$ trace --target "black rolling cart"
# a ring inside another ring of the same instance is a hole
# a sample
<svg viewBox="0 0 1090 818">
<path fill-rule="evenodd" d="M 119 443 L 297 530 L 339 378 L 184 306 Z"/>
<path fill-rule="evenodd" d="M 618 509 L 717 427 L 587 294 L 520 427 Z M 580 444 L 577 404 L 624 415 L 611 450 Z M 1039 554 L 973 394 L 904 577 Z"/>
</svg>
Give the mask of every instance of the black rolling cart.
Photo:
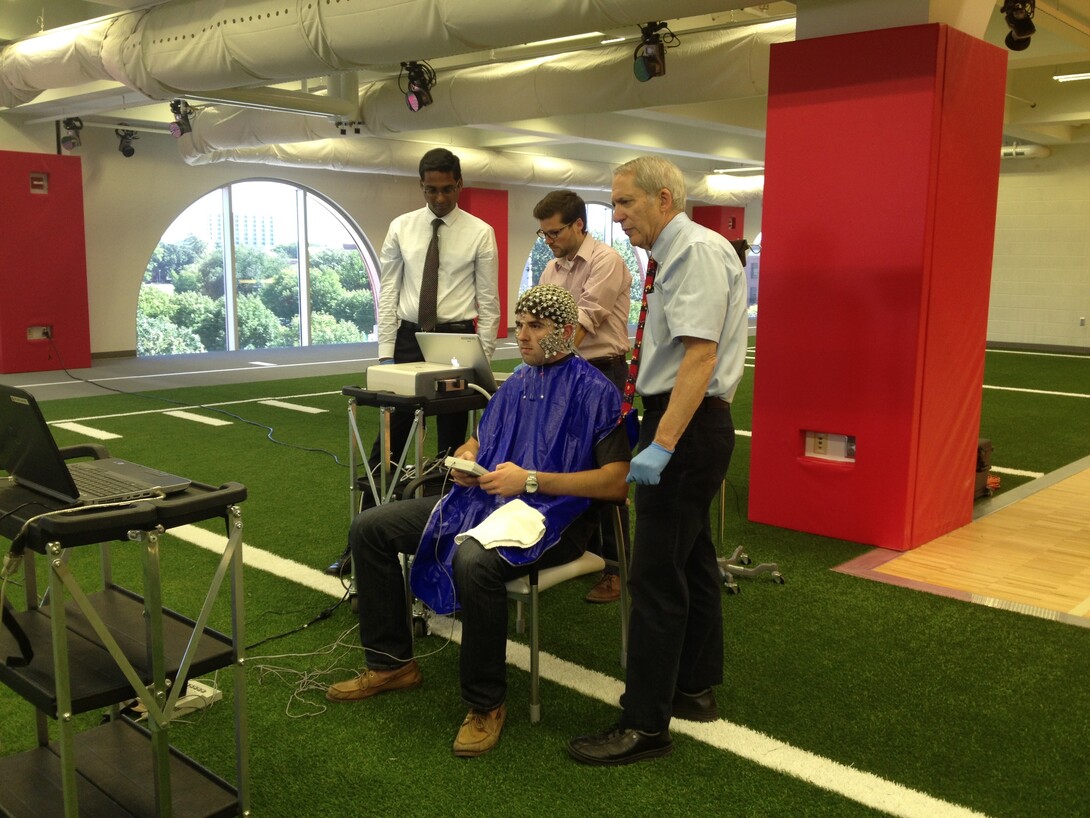
<svg viewBox="0 0 1090 818">
<path fill-rule="evenodd" d="M 0 534 L 9 539 L 24 531 L 15 545 L 24 549 L 26 610 L 13 613 L 33 652 L 29 660 L 8 627 L 0 633 L 0 681 L 36 708 L 37 748 L 0 759 L 0 814 L 15 816 L 221 816 L 249 814 L 247 734 L 244 667 L 241 515 L 238 504 L 246 498 L 246 487 L 235 482 L 216 487 L 196 483 L 183 492 L 161 499 L 136 501 L 122 507 L 91 507 L 52 516 L 50 499 L 6 481 L 0 488 Z M 169 728 L 187 679 L 231 666 L 233 675 L 236 778 L 234 786 L 169 745 Z M 174 527 L 217 518 L 224 520 L 226 541 L 199 612 L 193 620 L 165 607 L 160 577 L 161 533 Z M 111 549 L 139 549 L 142 567 L 142 593 L 121 587 L 112 579 Z M 101 582 L 82 580 L 101 587 L 85 591 L 69 563 L 92 555 L 97 543 Z M 225 584 L 229 589 L 232 625 L 230 636 L 206 625 Z M 117 705 L 136 697 L 147 711 L 147 728 L 122 715 Z M 76 732 L 74 716 L 108 707 L 108 717 L 101 725 Z M 36 571 L 43 567 L 49 572 L 45 595 L 38 599 Z M 49 741 L 48 717 L 57 721 L 57 739 Z"/>
<path fill-rule="evenodd" d="M 368 489 L 379 503 L 389 502 L 402 481 L 418 476 L 424 464 L 424 442 L 425 418 L 455 412 L 477 412 L 487 405 L 489 399 L 485 395 L 473 392 L 435 398 L 399 395 L 391 392 L 369 390 L 356 386 L 345 386 L 341 391 L 348 399 L 350 486 L 349 484 L 350 521 L 359 510 L 361 494 Z M 357 421 L 357 413 L 360 406 L 373 407 L 379 411 L 379 448 L 383 455 L 380 461 L 377 478 L 368 467 L 368 450 L 360 434 Z M 389 448 L 389 415 L 394 410 L 414 412 L 414 419 L 403 451 L 390 453 Z"/>
<path fill-rule="evenodd" d="M 422 396 L 405 396 L 383 391 L 368 390 L 357 386 L 345 386 L 341 391 L 348 399 L 349 459 L 349 523 L 360 510 L 365 493 L 369 493 L 376 505 L 402 498 L 399 489 L 409 488 L 411 497 L 426 490 L 421 478 L 425 469 L 424 446 L 425 418 L 432 416 L 457 412 L 472 412 L 474 430 L 477 414 L 489 403 L 486 395 L 474 392 L 433 398 Z M 357 416 L 359 407 L 372 407 L 379 411 L 379 447 L 382 454 L 377 476 L 368 464 L 368 450 L 359 431 Z M 389 415 L 394 410 L 413 411 L 414 419 L 403 451 L 391 453 L 389 439 Z M 414 602 L 410 607 L 410 624 L 415 635 L 427 633 L 427 614 L 419 603 Z M 353 567 L 349 585 L 350 608 L 357 611 L 355 576 Z M 403 564 L 407 596 L 412 599 L 409 587 L 409 556 L 403 556 Z"/>
</svg>

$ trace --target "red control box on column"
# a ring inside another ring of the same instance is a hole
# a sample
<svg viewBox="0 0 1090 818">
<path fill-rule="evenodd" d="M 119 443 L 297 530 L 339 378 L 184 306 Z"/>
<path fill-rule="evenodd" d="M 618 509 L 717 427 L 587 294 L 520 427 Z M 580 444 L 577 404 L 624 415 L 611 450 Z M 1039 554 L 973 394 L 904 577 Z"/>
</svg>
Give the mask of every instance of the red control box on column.
<svg viewBox="0 0 1090 818">
<path fill-rule="evenodd" d="M 693 206 L 692 213 L 693 221 L 717 232 L 729 240 L 743 239 L 744 235 L 745 207 L 711 206 Z"/>
<path fill-rule="evenodd" d="M 773 46 L 768 110 L 762 256 L 752 437 L 749 517 L 755 521 L 901 550 L 913 548 L 970 521 L 973 499 L 1005 86 L 1005 53 L 945 25 L 932 24 L 806 40 Z"/>
<path fill-rule="evenodd" d="M 0 225 L 0 341 L 0 373 L 54 370 L 62 368 L 83 368 L 90 365 L 89 327 L 81 164 L 79 157 L 4 151 L 0 151 Z"/>
</svg>

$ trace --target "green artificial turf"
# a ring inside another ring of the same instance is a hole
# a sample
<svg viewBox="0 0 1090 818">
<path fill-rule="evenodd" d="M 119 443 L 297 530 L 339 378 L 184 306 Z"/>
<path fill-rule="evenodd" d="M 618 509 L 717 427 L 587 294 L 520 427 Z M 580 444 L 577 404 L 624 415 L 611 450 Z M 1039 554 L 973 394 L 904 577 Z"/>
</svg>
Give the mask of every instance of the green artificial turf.
<svg viewBox="0 0 1090 818">
<path fill-rule="evenodd" d="M 728 477 L 725 550 L 741 544 L 755 561 L 779 562 L 787 584 L 742 579 L 742 593 L 723 597 L 726 659 L 719 700 L 722 717 L 788 744 L 992 816 L 1084 816 L 1088 810 L 1090 630 L 852 577 L 830 570 L 869 548 L 747 521 L 749 438 L 740 435 Z M 585 768 L 568 761 L 563 745 L 573 735 L 606 727 L 618 709 L 545 680 L 542 685 L 543 722 L 532 726 L 527 718 L 528 675 L 511 669 L 507 726 L 497 750 L 475 761 L 452 758 L 449 745 L 466 710 L 458 698 L 458 648 L 435 633 L 417 642 L 426 685 L 411 694 L 385 696 L 367 703 L 327 705 L 321 690 L 362 666 L 352 612 L 342 604 L 327 619 L 251 650 L 246 664 L 251 799 L 255 816 L 342 816 L 375 814 L 556 816 L 702 813 L 745 816 L 868 815 L 876 811 L 817 786 L 679 734 L 671 757 L 620 769 Z M 345 382 L 336 377 L 163 391 L 157 395 L 196 404 L 244 401 L 224 408 L 275 432 L 233 419 L 229 426 L 209 427 L 165 416 L 155 394 L 117 395 L 43 403 L 50 420 L 73 419 L 123 436 L 107 443 L 112 453 L 213 483 L 238 480 L 250 493 L 242 506 L 245 544 L 320 570 L 343 549 L 349 516 Z M 1090 454 L 1090 415 L 1082 399 L 986 389 L 981 427 L 995 446 L 994 464 L 1030 471 L 1049 471 Z M 619 680 L 617 608 L 581 602 L 592 577 L 560 586 L 543 596 L 542 647 L 550 653 Z M 245 572 L 246 644 L 301 627 L 337 600 L 286 579 L 250 567 Z M 231 670 L 216 674 L 226 700 L 172 727 L 171 743 L 231 781 L 235 777 Z M 986 383 L 1089 394 L 1090 360 L 988 354 Z M 161 550 L 165 602 L 175 610 L 196 615 L 217 558 L 166 533 Z M 33 713 L 7 689 L 0 691 L 0 754 L 11 754 L 34 746 Z M 141 569 L 137 544 L 117 543 L 113 545 L 115 580 L 138 589 Z M 752 370 L 748 368 L 733 409 L 737 428 L 751 428 Z M 73 549 L 72 570 L 88 585 L 95 583 L 95 549 Z M 322 415 L 304 415 L 251 402 L 268 396 L 328 410 Z M 212 626 L 229 630 L 229 608 L 223 599 L 215 606 Z M 360 412 L 361 433 L 368 446 L 375 435 L 372 412 Z M 54 428 L 60 445 L 85 441 L 79 434 Z M 9 586 L 7 595 L 19 605 L 22 589 Z M 222 534 L 222 520 L 200 524 Z M 95 724 L 99 714 L 87 714 L 80 726 Z M 345 633 L 344 647 L 329 649 Z"/>
</svg>

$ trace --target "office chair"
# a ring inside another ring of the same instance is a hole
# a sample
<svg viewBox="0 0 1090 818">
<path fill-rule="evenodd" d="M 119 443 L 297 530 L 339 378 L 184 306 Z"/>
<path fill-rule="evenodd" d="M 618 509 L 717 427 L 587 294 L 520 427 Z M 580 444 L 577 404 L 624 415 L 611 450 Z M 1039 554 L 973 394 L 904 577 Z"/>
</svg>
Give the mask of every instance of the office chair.
<svg viewBox="0 0 1090 818">
<path fill-rule="evenodd" d="M 526 633 L 526 608 L 529 607 L 530 633 L 530 723 L 538 723 L 540 719 L 539 642 L 540 593 L 567 580 L 602 571 L 608 562 L 598 555 L 588 551 L 578 558 L 559 566 L 536 571 L 507 583 L 507 596 L 516 602 L 516 632 Z M 621 581 L 620 615 L 621 619 L 621 665 L 626 666 L 629 601 L 627 593 L 627 562 L 621 526 L 622 514 L 628 507 L 624 504 L 614 504 L 613 526 L 618 542 L 618 556 L 617 565 Z"/>
</svg>

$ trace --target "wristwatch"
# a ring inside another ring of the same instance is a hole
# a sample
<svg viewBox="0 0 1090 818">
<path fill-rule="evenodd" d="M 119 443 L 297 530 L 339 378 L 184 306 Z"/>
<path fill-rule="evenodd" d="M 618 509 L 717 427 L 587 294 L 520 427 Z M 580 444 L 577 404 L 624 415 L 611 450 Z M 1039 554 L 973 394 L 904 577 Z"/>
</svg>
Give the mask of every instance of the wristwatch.
<svg viewBox="0 0 1090 818">
<path fill-rule="evenodd" d="M 538 485 L 537 472 L 532 470 L 527 473 L 525 488 L 525 492 L 529 494 L 533 494 L 537 492 L 539 487 Z"/>
</svg>

